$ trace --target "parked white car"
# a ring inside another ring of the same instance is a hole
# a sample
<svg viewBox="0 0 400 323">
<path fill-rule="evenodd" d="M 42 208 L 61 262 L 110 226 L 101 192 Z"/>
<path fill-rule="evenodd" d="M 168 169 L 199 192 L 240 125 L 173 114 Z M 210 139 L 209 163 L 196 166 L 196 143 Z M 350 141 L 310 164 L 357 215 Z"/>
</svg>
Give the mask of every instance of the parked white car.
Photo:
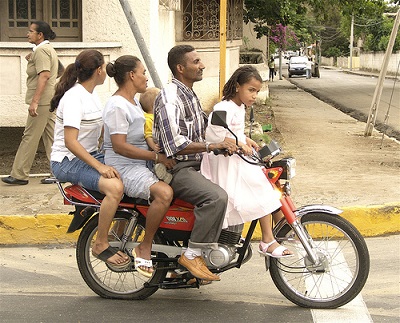
<svg viewBox="0 0 400 323">
<path fill-rule="evenodd" d="M 302 75 L 306 76 L 306 72 L 308 60 L 308 58 L 304 56 L 294 56 L 290 58 L 288 65 L 288 75 L 290 79 L 293 75 Z"/>
</svg>

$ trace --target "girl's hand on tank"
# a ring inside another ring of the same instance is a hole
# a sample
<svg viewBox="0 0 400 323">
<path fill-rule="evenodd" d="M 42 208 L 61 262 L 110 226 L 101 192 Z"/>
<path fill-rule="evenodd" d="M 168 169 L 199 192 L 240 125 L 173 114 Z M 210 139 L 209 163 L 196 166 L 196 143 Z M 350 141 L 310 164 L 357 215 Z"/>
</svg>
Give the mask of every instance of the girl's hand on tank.
<svg viewBox="0 0 400 323">
<path fill-rule="evenodd" d="M 253 148 L 257 151 L 259 151 L 260 147 L 259 146 L 255 141 L 250 138 L 246 137 L 246 143 L 248 146 Z"/>
<path fill-rule="evenodd" d="M 248 156 L 252 155 L 253 151 L 251 147 L 247 145 L 242 145 L 240 148 L 244 155 Z"/>
</svg>

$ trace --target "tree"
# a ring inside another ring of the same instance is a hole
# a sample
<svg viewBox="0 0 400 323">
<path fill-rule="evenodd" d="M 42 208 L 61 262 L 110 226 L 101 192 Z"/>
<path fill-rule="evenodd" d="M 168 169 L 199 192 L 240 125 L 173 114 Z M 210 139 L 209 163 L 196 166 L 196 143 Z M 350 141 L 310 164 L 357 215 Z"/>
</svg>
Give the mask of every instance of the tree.
<svg viewBox="0 0 400 323">
<path fill-rule="evenodd" d="M 281 23 L 271 26 L 270 40 L 274 43 L 279 50 L 280 51 L 285 51 L 288 49 L 295 49 L 299 44 L 298 38 L 297 37 L 293 31 L 287 26 L 283 26 Z"/>
<path fill-rule="evenodd" d="M 289 28 L 294 32 L 299 42 L 305 45 L 314 43 L 317 39 L 321 41 L 321 50 L 324 55 L 336 56 L 349 54 L 349 43 L 351 16 L 354 15 L 355 21 L 359 23 L 355 26 L 354 33 L 355 39 L 362 38 L 366 50 L 382 50 L 386 48 L 392 25 L 392 19 L 381 16 L 385 11 L 397 12 L 400 1 L 396 0 L 388 1 L 380 0 L 266 0 L 245 0 L 244 22 L 252 21 L 255 25 L 254 29 L 257 34 L 257 38 L 264 36 L 270 37 L 272 27 L 280 24 Z M 395 49 L 399 48 L 400 39 L 396 39 Z"/>
</svg>

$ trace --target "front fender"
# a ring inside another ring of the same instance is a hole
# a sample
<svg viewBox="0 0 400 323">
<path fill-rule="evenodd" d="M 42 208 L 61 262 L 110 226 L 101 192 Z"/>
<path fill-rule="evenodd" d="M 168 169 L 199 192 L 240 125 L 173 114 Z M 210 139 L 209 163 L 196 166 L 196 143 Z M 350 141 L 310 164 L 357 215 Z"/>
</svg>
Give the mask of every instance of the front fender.
<svg viewBox="0 0 400 323">
<path fill-rule="evenodd" d="M 301 207 L 298 209 L 294 211 L 295 216 L 296 220 L 300 222 L 302 217 L 307 214 L 320 212 L 333 215 L 340 215 L 343 211 L 337 208 L 327 205 L 321 205 L 317 204 L 315 205 L 309 205 Z M 289 225 L 286 219 L 287 218 L 282 218 L 275 226 L 273 229 L 273 233 L 276 238 L 279 232 L 285 225 Z M 270 257 L 266 256 L 265 259 L 266 270 L 268 271 L 270 266 Z M 277 238 L 278 243 L 279 242 L 283 240 Z"/>
<path fill-rule="evenodd" d="M 327 205 L 322 205 L 316 204 L 318 205 L 309 205 L 301 207 L 295 211 L 294 212 L 296 216 L 297 217 L 301 217 L 309 213 L 321 212 L 330 214 L 337 215 L 341 214 L 343 211 L 334 207 Z"/>
<path fill-rule="evenodd" d="M 296 219 L 300 221 L 300 220 L 305 214 L 320 212 L 335 215 L 340 215 L 343 211 L 334 207 L 327 205 L 318 204 L 314 205 L 309 205 L 301 207 L 298 209 L 294 211 L 294 212 Z M 282 229 L 282 227 L 288 224 L 286 219 L 282 218 L 277 224 L 274 228 L 273 231 L 274 236 L 276 236 L 278 232 Z"/>
</svg>

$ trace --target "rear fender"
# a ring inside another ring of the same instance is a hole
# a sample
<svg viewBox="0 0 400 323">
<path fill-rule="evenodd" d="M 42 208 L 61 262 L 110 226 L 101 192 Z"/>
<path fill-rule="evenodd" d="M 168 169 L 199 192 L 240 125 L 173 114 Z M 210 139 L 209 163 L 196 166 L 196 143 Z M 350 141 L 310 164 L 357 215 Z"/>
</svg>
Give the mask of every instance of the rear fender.
<svg viewBox="0 0 400 323">
<path fill-rule="evenodd" d="M 76 205 L 75 206 L 75 211 L 69 213 L 74 215 L 72 220 L 67 231 L 67 233 L 72 233 L 82 228 L 85 224 L 92 216 L 97 210 L 97 208 L 88 206 L 87 207 Z"/>
</svg>

